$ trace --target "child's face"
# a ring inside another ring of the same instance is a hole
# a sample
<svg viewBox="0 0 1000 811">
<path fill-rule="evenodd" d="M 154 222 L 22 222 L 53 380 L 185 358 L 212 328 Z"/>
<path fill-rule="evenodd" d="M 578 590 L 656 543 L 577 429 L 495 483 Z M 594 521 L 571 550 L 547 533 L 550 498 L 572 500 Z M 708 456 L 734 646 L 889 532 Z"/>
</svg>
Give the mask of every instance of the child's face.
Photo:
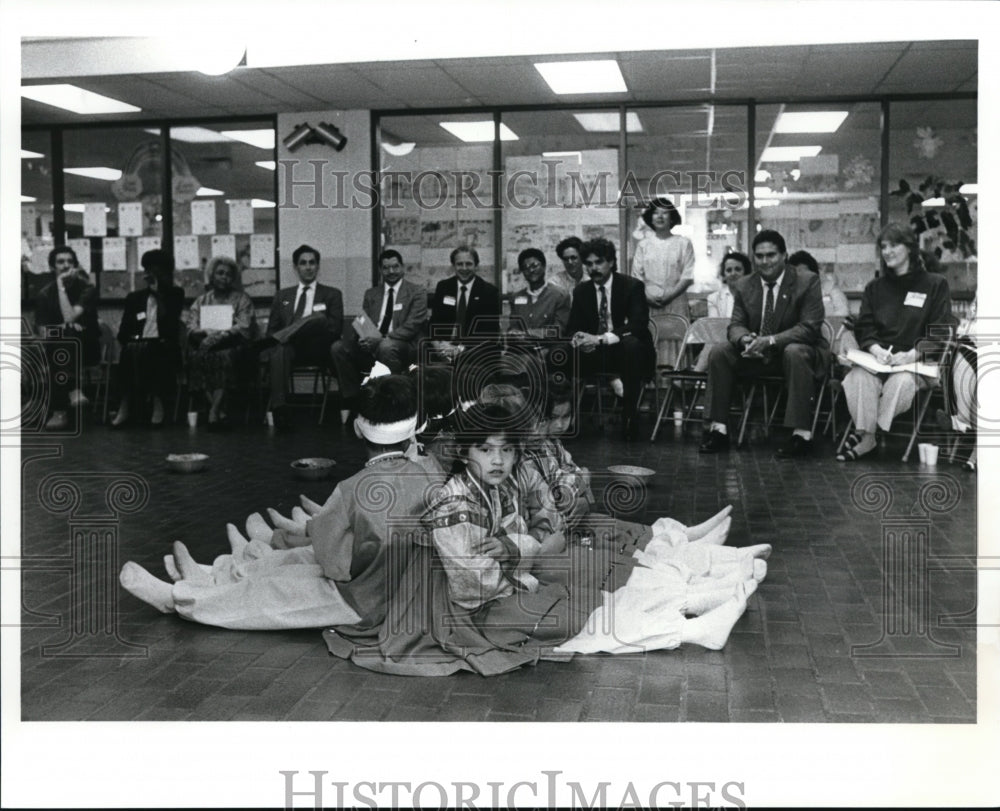
<svg viewBox="0 0 1000 811">
<path fill-rule="evenodd" d="M 467 456 L 467 469 L 471 475 L 484 485 L 493 486 L 498 485 L 510 476 L 517 459 L 517 447 L 502 434 L 492 436 L 480 443 L 474 444 L 469 448 Z"/>
<path fill-rule="evenodd" d="M 569 402 L 555 404 L 550 415 L 547 419 L 540 420 L 538 424 L 538 433 L 542 436 L 559 436 L 563 434 L 568 430 L 571 420 L 571 406 Z"/>
</svg>

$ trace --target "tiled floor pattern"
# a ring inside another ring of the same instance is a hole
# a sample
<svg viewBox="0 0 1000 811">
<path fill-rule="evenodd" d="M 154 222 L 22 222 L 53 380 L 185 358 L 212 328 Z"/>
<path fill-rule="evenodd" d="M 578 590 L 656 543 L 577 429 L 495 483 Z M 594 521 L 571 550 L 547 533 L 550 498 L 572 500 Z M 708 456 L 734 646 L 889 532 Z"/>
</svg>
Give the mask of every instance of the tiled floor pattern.
<svg viewBox="0 0 1000 811">
<path fill-rule="evenodd" d="M 639 655 L 578 657 L 569 663 L 545 663 L 491 679 L 469 674 L 426 680 L 373 674 L 328 655 L 317 631 L 239 633 L 203 627 L 161 614 L 116 589 L 116 613 L 70 613 L 72 574 L 92 565 L 107 573 L 132 558 L 160 575 L 169 540 L 184 539 L 199 560 L 227 551 L 223 525 L 270 505 L 288 512 L 300 491 L 321 502 L 335 483 L 294 481 L 287 465 L 300 456 L 328 455 L 337 459 L 339 478 L 358 469 L 363 449 L 337 425 L 316 427 L 314 412 L 301 410 L 295 432 L 274 435 L 255 425 L 216 435 L 175 425 L 158 431 L 86 425 L 79 438 L 27 438 L 23 453 L 22 716 L 24 720 L 312 720 L 879 722 L 973 722 L 976 714 L 975 575 L 976 478 L 944 464 L 934 471 L 901 462 L 894 446 L 873 461 L 844 466 L 833 461 L 829 442 L 810 460 L 778 461 L 766 439 L 719 456 L 699 456 L 696 435 L 668 429 L 656 444 L 623 442 L 611 433 L 590 433 L 567 443 L 575 457 L 594 471 L 595 491 L 608 481 L 606 465 L 624 461 L 658 470 L 641 508 L 628 517 L 650 521 L 664 513 L 691 524 L 733 503 L 732 545 L 773 543 L 768 576 L 722 652 L 690 648 Z M 888 589 L 888 612 L 883 608 L 884 570 L 899 561 L 883 556 L 883 535 L 930 533 L 926 592 Z M 135 473 L 148 485 L 148 502 L 141 510 L 113 517 L 103 499 L 108 482 Z M 92 559 L 114 543 L 84 542 L 76 562 L 71 555 L 70 529 L 85 533 L 118 527 L 118 558 Z M 162 461 L 168 453 L 194 450 L 211 454 L 209 469 L 193 475 L 170 474 Z M 39 485 L 53 473 L 76 482 L 83 499 L 77 507 L 58 494 L 39 496 Z M 877 643 L 888 629 L 890 637 L 876 656 L 852 655 L 852 646 Z M 900 610 L 898 601 L 929 592 L 929 606 Z M 140 656 L 122 657 L 121 640 L 135 647 Z M 878 499 L 892 496 L 886 513 Z"/>
</svg>

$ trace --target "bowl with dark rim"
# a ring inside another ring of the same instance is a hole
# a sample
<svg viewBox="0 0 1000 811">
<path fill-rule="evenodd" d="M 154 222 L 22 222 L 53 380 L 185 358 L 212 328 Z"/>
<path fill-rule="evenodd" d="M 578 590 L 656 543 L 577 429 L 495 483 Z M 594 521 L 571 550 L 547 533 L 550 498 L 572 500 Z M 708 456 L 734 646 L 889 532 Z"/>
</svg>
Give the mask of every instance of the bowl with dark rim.
<svg viewBox="0 0 1000 811">
<path fill-rule="evenodd" d="M 308 457 L 295 460 L 290 465 L 296 478 L 304 480 L 319 480 L 327 478 L 332 472 L 336 464 L 335 460 L 329 458 L 315 457 Z"/>
</svg>

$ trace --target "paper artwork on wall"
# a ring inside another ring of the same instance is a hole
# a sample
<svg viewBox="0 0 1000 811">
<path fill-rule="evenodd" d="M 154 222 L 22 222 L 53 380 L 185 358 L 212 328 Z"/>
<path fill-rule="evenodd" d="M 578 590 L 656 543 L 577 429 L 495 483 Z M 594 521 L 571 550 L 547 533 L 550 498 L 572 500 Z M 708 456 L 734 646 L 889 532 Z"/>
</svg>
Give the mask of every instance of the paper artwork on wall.
<svg viewBox="0 0 1000 811">
<path fill-rule="evenodd" d="M 254 268 L 270 268 L 274 267 L 274 256 L 275 246 L 274 235 L 270 234 L 253 234 L 250 238 L 250 266 Z"/>
<path fill-rule="evenodd" d="M 104 202 L 98 203 L 86 203 L 84 207 L 83 218 L 83 228 L 85 236 L 97 236 L 102 237 L 107 235 L 107 216 L 106 207 Z"/>
<path fill-rule="evenodd" d="M 216 234 L 216 209 L 214 200 L 196 200 L 191 202 L 191 228 L 193 234 L 202 235 Z"/>
<path fill-rule="evenodd" d="M 159 250 L 161 247 L 161 237 L 157 236 L 150 236 L 146 237 L 139 237 L 137 241 L 137 255 L 140 261 L 142 256 L 147 252 L 153 250 Z"/>
<path fill-rule="evenodd" d="M 213 235 L 211 238 L 211 254 L 213 257 L 218 256 L 223 256 L 236 260 L 236 240 L 234 235 L 228 235 Z"/>
<path fill-rule="evenodd" d="M 138 237 L 142 236 L 143 230 L 143 214 L 141 202 L 120 202 L 118 205 L 118 231 L 120 236 L 127 237 Z"/>
<path fill-rule="evenodd" d="M 253 233 L 254 229 L 253 212 L 251 200 L 228 200 L 229 210 L 229 232 L 232 234 Z"/>
<path fill-rule="evenodd" d="M 198 237 L 194 235 L 174 236 L 174 253 L 177 270 L 196 269 L 200 268 L 200 264 L 198 250 Z"/>
<path fill-rule="evenodd" d="M 126 251 L 126 237 L 105 237 L 102 242 L 102 266 L 104 270 L 127 270 Z"/>
</svg>

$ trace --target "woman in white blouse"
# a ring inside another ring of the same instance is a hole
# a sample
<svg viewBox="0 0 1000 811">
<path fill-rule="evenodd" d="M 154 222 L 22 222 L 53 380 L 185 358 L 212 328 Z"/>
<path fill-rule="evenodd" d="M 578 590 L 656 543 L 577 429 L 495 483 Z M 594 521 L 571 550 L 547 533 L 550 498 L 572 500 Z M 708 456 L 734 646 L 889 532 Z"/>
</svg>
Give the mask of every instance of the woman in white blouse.
<svg viewBox="0 0 1000 811">
<path fill-rule="evenodd" d="M 655 198 L 644 211 L 641 218 L 651 230 L 637 245 L 632 267 L 632 276 L 645 283 L 645 291 L 651 317 L 657 326 L 659 362 L 672 363 L 676 355 L 677 347 L 684 336 L 686 326 L 680 326 L 672 319 L 660 318 L 665 314 L 679 315 L 690 323 L 690 313 L 686 291 L 694 282 L 695 255 L 691 241 L 685 236 L 673 234 L 672 229 L 681 222 L 681 216 L 671 201 L 665 198 Z"/>
<path fill-rule="evenodd" d="M 738 280 L 748 275 L 752 272 L 751 260 L 745 254 L 734 251 L 725 255 L 720 266 L 720 277 L 723 282 L 721 289 L 707 296 L 708 317 L 730 318 L 733 310 L 733 300 L 732 288 Z"/>
</svg>

